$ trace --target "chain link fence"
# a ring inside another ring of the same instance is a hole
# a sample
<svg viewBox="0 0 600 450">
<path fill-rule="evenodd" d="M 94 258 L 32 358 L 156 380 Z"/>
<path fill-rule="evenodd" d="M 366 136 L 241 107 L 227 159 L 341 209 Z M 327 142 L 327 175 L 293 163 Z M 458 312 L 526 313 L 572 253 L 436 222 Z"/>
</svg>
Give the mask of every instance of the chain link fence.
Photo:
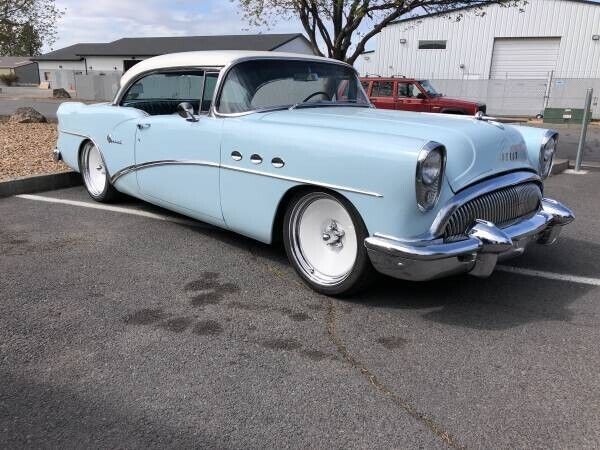
<svg viewBox="0 0 600 450">
<path fill-rule="evenodd" d="M 504 79 L 480 80 L 432 79 L 431 81 L 437 90 L 446 96 L 481 102 L 487 104 L 487 113 L 491 115 L 514 116 L 535 116 L 543 113 L 546 107 L 583 109 L 587 88 L 593 88 L 595 93 L 600 92 L 600 79 L 570 78 L 551 78 L 547 79 Z M 600 102 L 597 94 L 592 98 L 592 118 L 600 120 Z"/>
</svg>

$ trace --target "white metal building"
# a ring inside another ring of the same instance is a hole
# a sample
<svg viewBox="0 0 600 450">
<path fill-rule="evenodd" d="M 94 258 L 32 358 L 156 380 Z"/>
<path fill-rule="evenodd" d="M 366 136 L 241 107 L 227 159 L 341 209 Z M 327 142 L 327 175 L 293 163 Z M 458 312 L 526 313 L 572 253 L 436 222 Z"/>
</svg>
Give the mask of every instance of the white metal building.
<svg viewBox="0 0 600 450">
<path fill-rule="evenodd" d="M 545 79 L 552 70 L 554 78 L 600 78 L 600 3 L 592 0 L 530 0 L 522 11 L 517 7 L 486 6 L 483 16 L 476 16 L 472 9 L 459 10 L 463 17 L 458 21 L 441 14 L 399 20 L 385 28 L 379 36 L 376 51 L 362 55 L 356 66 L 362 75 L 373 74 L 385 76 L 400 75 L 438 79 L 482 80 L 491 79 Z"/>
</svg>

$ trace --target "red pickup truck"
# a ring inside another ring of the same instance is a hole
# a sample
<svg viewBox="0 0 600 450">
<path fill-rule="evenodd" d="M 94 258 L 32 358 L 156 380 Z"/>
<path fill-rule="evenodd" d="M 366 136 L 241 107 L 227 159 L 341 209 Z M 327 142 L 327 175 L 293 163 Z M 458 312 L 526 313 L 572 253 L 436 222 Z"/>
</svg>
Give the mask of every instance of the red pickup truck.
<svg viewBox="0 0 600 450">
<path fill-rule="evenodd" d="M 486 112 L 486 105 L 475 102 L 445 97 L 436 91 L 428 80 L 393 77 L 386 78 L 382 77 L 365 77 L 360 80 L 371 101 L 377 108 L 425 112 L 472 115 L 479 111 Z"/>
</svg>

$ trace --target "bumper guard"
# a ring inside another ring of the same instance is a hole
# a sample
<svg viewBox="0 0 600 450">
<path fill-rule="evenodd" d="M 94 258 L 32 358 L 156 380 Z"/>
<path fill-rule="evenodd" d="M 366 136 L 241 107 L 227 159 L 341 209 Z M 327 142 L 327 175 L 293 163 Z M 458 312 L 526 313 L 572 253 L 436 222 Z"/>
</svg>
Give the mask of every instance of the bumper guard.
<svg viewBox="0 0 600 450">
<path fill-rule="evenodd" d="M 426 241 L 404 241 L 385 236 L 377 235 L 365 239 L 365 245 L 372 263 L 376 270 L 384 274 L 397 278 L 415 281 L 423 281 L 459 273 L 467 272 L 478 277 L 487 277 L 492 273 L 498 261 L 523 254 L 528 244 L 534 241 L 540 244 L 549 245 L 556 241 L 563 226 L 573 221 L 574 216 L 571 210 L 553 199 L 544 198 L 541 210 L 533 216 L 501 229 L 491 222 L 478 219 L 469 232 L 466 239 L 454 242 L 445 242 L 441 239 Z"/>
</svg>

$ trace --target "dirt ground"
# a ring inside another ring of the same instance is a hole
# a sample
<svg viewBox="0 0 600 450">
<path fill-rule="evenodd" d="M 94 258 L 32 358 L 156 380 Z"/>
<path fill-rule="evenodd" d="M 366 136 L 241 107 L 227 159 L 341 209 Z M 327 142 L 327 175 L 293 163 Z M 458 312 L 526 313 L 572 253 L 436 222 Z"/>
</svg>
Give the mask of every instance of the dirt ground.
<svg viewBox="0 0 600 450">
<path fill-rule="evenodd" d="M 0 181 L 18 177 L 60 172 L 69 170 L 65 164 L 54 162 L 52 158 L 52 152 L 55 147 L 57 138 L 57 125 L 52 123 L 38 124 L 16 124 L 10 123 L 4 118 L 0 118 Z"/>
</svg>

